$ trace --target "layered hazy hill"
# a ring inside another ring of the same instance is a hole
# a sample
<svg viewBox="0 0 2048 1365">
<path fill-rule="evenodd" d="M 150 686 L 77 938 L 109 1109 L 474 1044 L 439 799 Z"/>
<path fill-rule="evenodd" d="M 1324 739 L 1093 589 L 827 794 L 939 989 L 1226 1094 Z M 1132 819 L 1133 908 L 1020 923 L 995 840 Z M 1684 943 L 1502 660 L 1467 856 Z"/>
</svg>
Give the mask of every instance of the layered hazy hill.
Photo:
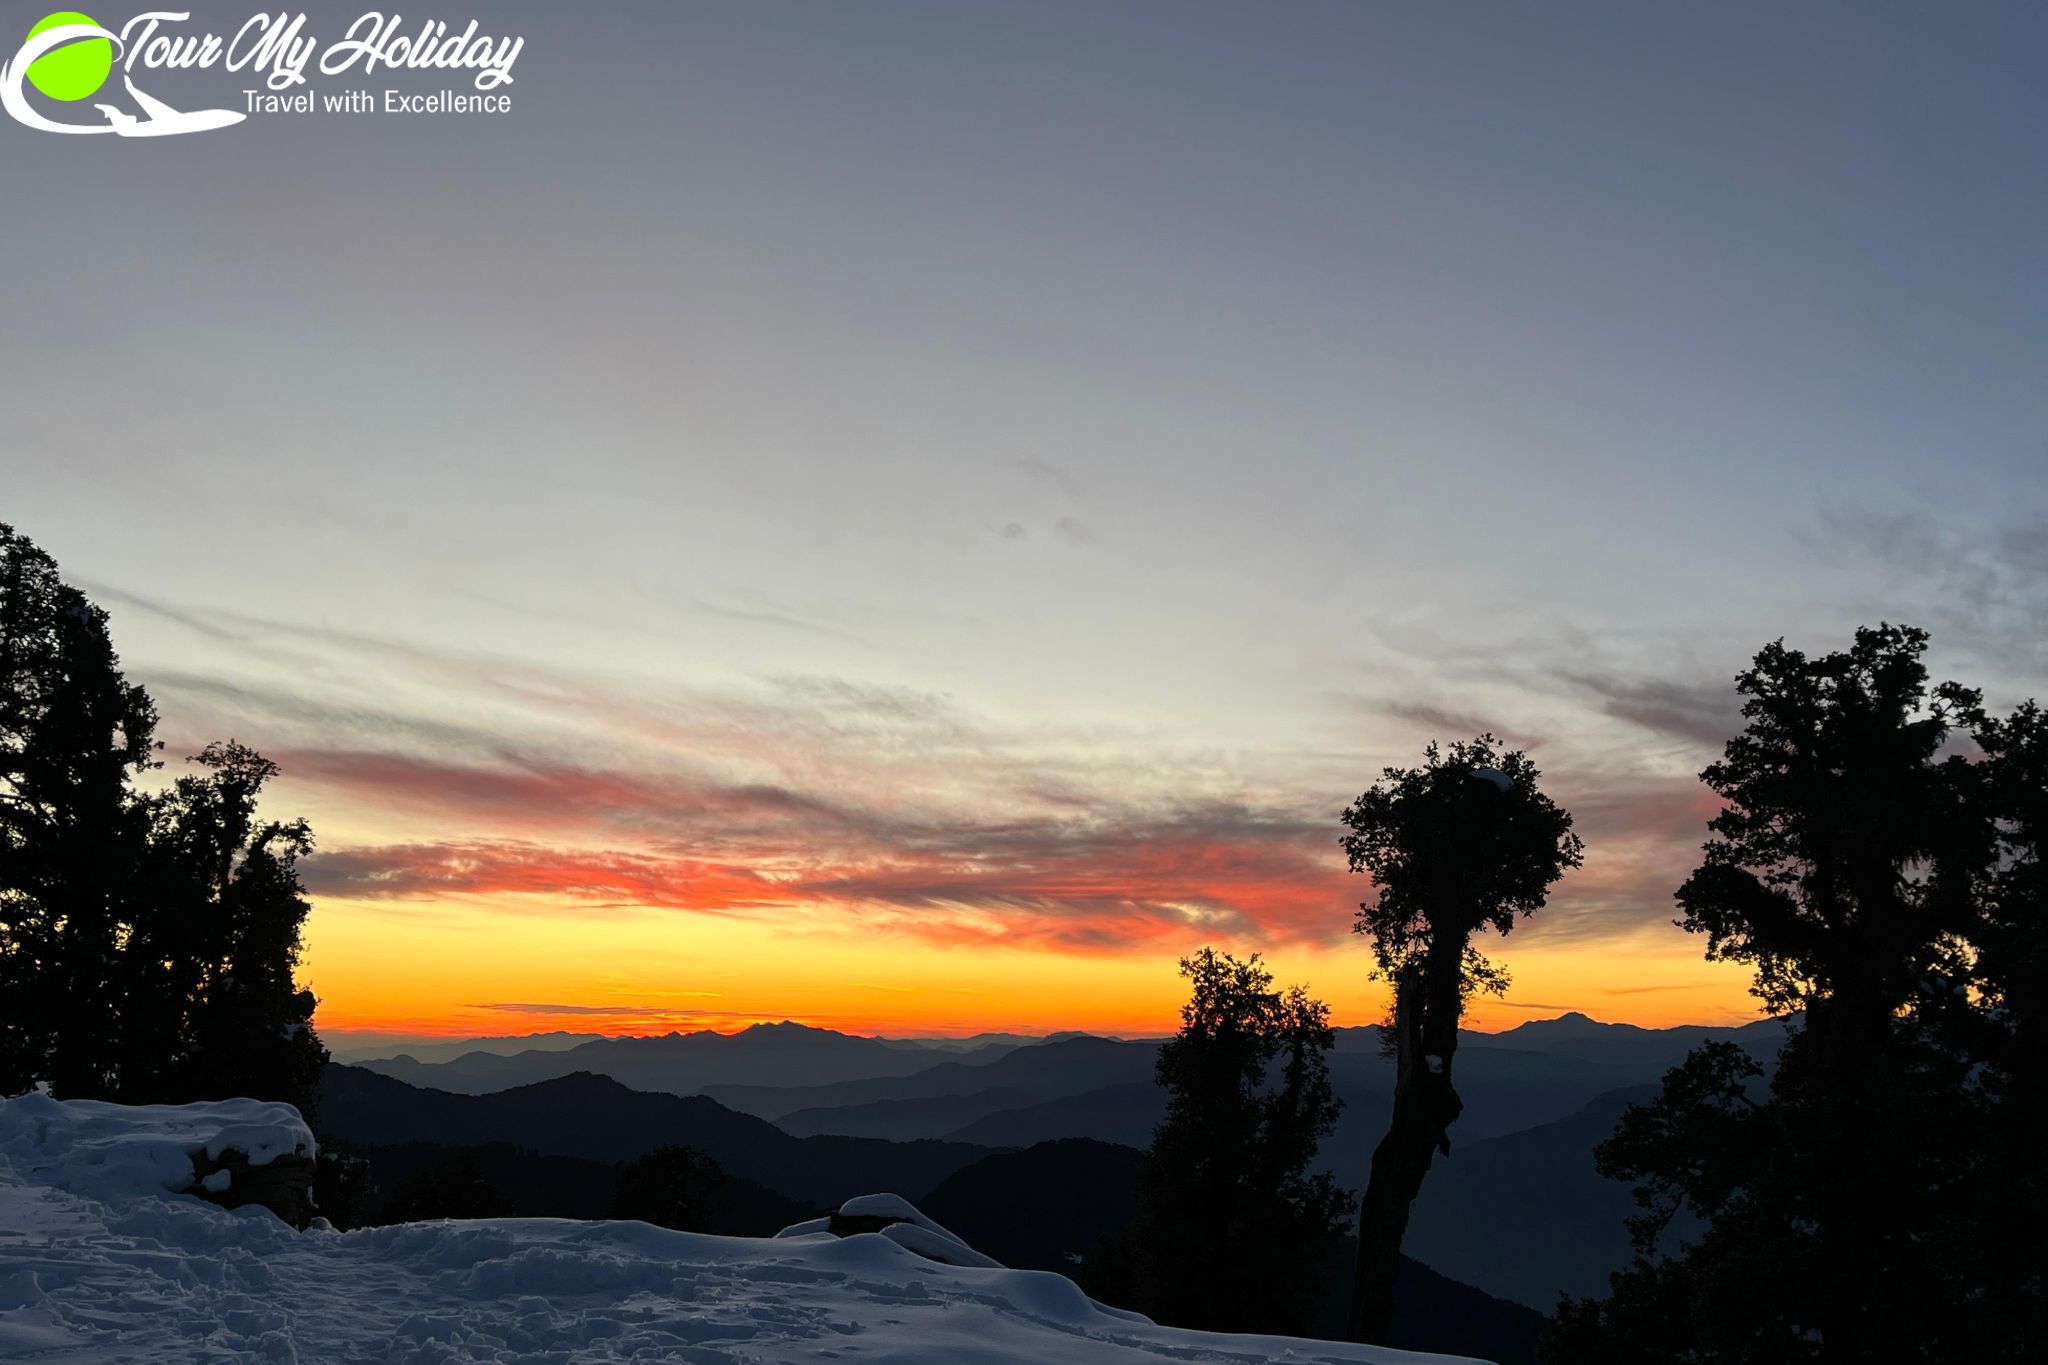
<svg viewBox="0 0 2048 1365">
<path fill-rule="evenodd" d="M 473 1046 L 444 1061 L 428 1061 L 412 1054 L 361 1063 L 368 1069 L 414 1084 L 457 1093 L 481 1094 L 581 1072 L 610 1076 L 637 1089 L 692 1095 L 716 1085 L 808 1086 L 841 1080 L 904 1076 L 931 1066 L 938 1051 L 957 1056 L 963 1065 L 999 1058 L 1018 1044 L 991 1040 L 966 1049 L 850 1035 L 786 1023 L 756 1025 L 730 1035 L 707 1031 L 647 1037 L 596 1038 L 566 1048 L 548 1047 L 510 1053 Z"/>
<path fill-rule="evenodd" d="M 1028 1268 L 1005 1268 L 948 1233 L 925 1232 L 928 1218 L 895 1194 L 871 1192 L 867 1204 L 907 1210 L 935 1259 L 890 1228 L 877 1235 L 705 1236 L 635 1221 L 492 1215 L 411 1221 L 344 1234 L 319 1224 L 302 1232 L 254 1207 L 226 1210 L 191 1191 L 192 1154 L 228 1140 L 276 1143 L 272 1156 L 310 1147 L 313 1139 L 290 1106 L 245 1101 L 132 1107 L 31 1094 L 0 1100 L 0 1358 L 11 1360 L 191 1362 L 679 1362 L 885 1360 L 897 1365 L 1105 1365 L 1313 1359 L 1335 1365 L 1424 1365 L 1381 1347 L 1178 1330 L 1091 1300 L 1072 1282 Z M 1424 1273 L 1413 1328 L 1477 1346 L 1503 1365 L 1521 1365 L 1531 1317 L 1457 1285 L 1433 1303 L 1441 1279 Z M 446 1116 L 483 1107 L 479 1097 L 447 1096 Z M 603 1081 L 576 1098 L 601 1106 L 617 1082 Z M 1011 1192 L 1028 1197 L 1047 1188 L 1043 1180 Z M 589 1164 L 556 1157 L 556 1173 Z"/>
<path fill-rule="evenodd" d="M 1752 1052 L 1774 1057 L 1785 1032 L 1783 1024 L 1765 1019 L 1738 1026 L 1685 1025 L 1653 1030 L 1623 1023 L 1604 1023 L 1576 1011 L 1551 1019 L 1530 1021 L 1500 1033 L 1464 1035 L 1467 1042 L 1491 1048 L 1533 1052 L 1587 1061 L 1629 1065 L 1649 1065 L 1668 1070 L 1699 1044 L 1714 1039 L 1734 1039 Z M 1375 1030 L 1350 1030 L 1346 1032 L 1372 1034 Z"/>
<path fill-rule="evenodd" d="M 1158 1043 L 1068 1034 L 1047 1038 L 877 1039 L 783 1023 L 730 1034 L 698 1033 L 651 1038 L 599 1038 L 514 1051 L 503 1046 L 439 1049 L 440 1061 L 409 1055 L 337 1069 L 321 1111 L 339 1135 L 373 1143 L 517 1141 L 565 1155 L 616 1161 L 668 1141 L 701 1147 L 734 1174 L 791 1199 L 827 1204 L 850 1188 L 897 1188 L 915 1198 L 994 1153 L 1080 1139 L 1129 1151 L 1147 1145 L 1165 1103 L 1152 1078 Z M 1735 1040 L 1768 1064 L 1784 1038 L 1781 1023 L 1648 1029 L 1571 1014 L 1495 1033 L 1467 1032 L 1458 1055 L 1458 1085 L 1466 1106 L 1449 1155 L 1438 1160 L 1415 1211 L 1408 1248 L 1427 1266 L 1491 1294 L 1549 1311 L 1559 1292 L 1595 1293 L 1627 1258 L 1628 1191 L 1594 1172 L 1591 1152 L 1627 1104 L 1645 1098 L 1669 1068 L 1709 1037 Z M 1360 1187 L 1387 1120 L 1393 1076 L 1375 1028 L 1340 1029 L 1330 1068 L 1345 1111 L 1322 1159 L 1349 1187 Z"/>
<path fill-rule="evenodd" d="M 1082 1258 L 1125 1229 L 1135 1210 L 1136 1174 L 1143 1155 L 1136 1147 L 1070 1138 L 1007 1151 L 941 1141 L 902 1142 L 834 1136 L 794 1137 L 759 1118 L 733 1111 L 708 1098 L 636 1092 L 609 1078 L 582 1072 L 480 1096 L 427 1090 L 339 1063 L 328 1068 L 318 1109 L 327 1139 L 367 1158 L 381 1183 L 402 1182 L 458 1151 L 468 1156 L 500 1201 L 496 1212 L 520 1217 L 605 1217 L 620 1165 L 664 1145 L 687 1145 L 711 1155 L 726 1173 L 709 1213 L 711 1232 L 762 1237 L 841 1202 L 843 1191 L 885 1187 L 910 1190 L 1008 1266 L 1075 1274 Z M 1510 1365 L 1533 1362 L 1541 1315 L 1410 1261 L 1403 1268 L 1395 1345 L 1473 1355 Z M 1349 1253 L 1341 1250 L 1323 1270 L 1330 1290 L 1320 1330 L 1340 1333 Z"/>
<path fill-rule="evenodd" d="M 524 1052 L 563 1050 L 603 1038 L 601 1034 L 556 1031 L 538 1034 L 482 1037 L 438 1043 L 411 1042 L 401 1045 L 376 1045 L 360 1042 L 330 1042 L 332 1060 L 348 1064 L 385 1060 L 404 1055 L 421 1062 L 434 1063 L 449 1062 L 475 1051 L 507 1056 Z"/>
<path fill-rule="evenodd" d="M 633 1090 L 613 1078 L 582 1072 L 481 1095 L 463 1095 L 417 1087 L 355 1067 L 331 1064 L 324 1077 L 317 1110 L 324 1135 L 360 1148 L 425 1144 L 478 1147 L 501 1142 L 542 1154 L 610 1163 L 630 1161 L 664 1145 L 687 1145 L 709 1154 L 725 1172 L 818 1208 L 834 1206 L 855 1191 L 889 1189 L 916 1199 L 962 1165 L 987 1155 L 989 1149 L 952 1141 L 893 1142 L 840 1136 L 796 1137 L 757 1117 L 739 1113 L 701 1096 L 682 1096 Z"/>
<path fill-rule="evenodd" d="M 989 1034 L 967 1039 L 891 1039 L 857 1036 L 787 1022 L 757 1025 L 729 1035 L 707 1031 L 647 1037 L 585 1038 L 563 1034 L 543 1035 L 539 1046 L 515 1050 L 511 1038 L 442 1044 L 385 1058 L 354 1057 L 363 1068 L 423 1087 L 476 1095 L 580 1072 L 608 1075 L 637 1089 L 713 1096 L 733 1108 L 777 1120 L 801 1111 L 845 1111 L 846 1123 L 870 1122 L 859 1107 L 878 1103 L 966 1096 L 1009 1087 L 1034 1102 L 1149 1078 L 1158 1040 L 1129 1041 L 1069 1032 L 1040 1038 Z M 1767 1020 L 1736 1027 L 1683 1026 L 1664 1030 L 1604 1023 L 1575 1012 L 1497 1033 L 1467 1032 L 1461 1040 L 1459 1075 L 1485 1092 L 1521 1092 L 1505 1102 L 1541 1104 L 1546 1092 L 1594 1083 L 1596 1090 L 1654 1079 L 1707 1037 L 1734 1038 L 1758 1053 L 1774 1055 L 1783 1027 Z M 1364 1083 L 1392 1073 L 1373 1027 L 1338 1030 L 1335 1064 L 1343 1076 Z M 1477 1120 L 1468 1097 L 1467 1121 L 1489 1129 L 1518 1126 L 1515 1113 Z M 982 1113 L 1016 1106 L 996 1104 Z"/>
</svg>

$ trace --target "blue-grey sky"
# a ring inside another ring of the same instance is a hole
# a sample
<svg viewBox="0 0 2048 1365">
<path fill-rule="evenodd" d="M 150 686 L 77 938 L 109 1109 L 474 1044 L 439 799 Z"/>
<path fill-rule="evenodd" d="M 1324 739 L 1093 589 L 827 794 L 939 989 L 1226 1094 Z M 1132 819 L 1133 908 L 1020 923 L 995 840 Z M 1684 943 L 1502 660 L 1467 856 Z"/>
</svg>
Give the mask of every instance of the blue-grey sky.
<svg viewBox="0 0 2048 1365">
<path fill-rule="evenodd" d="M 1590 862 L 1526 939 L 1698 957 L 1665 922 L 1705 814 L 1691 777 L 1732 723 L 1731 674 L 1771 637 L 1822 650 L 1881 617 L 1933 628 L 1938 666 L 2008 702 L 2041 687 L 2048 591 L 2048 11 L 2037 5 L 817 3 L 421 8 L 525 39 L 503 116 L 257 115 L 232 129 L 173 139 L 62 138 L 0 123 L 7 196 L 0 511 L 114 610 L 117 640 L 183 742 L 231 730 L 287 757 L 286 797 L 321 820 L 334 912 L 503 914 L 508 894 L 561 906 L 666 903 L 645 888 L 470 875 L 509 850 L 565 850 L 778 871 L 867 931 L 1155 955 L 1218 934 L 1277 949 L 1343 936 L 1346 883 L 1317 918 L 1336 810 L 1385 764 L 1482 725 L 1531 747 L 1588 834 Z M 238 103 L 238 76 L 160 72 L 141 83 L 180 107 Z M 682 941 L 705 919 L 799 914 L 722 894 L 670 908 Z M 314 78 L 313 87 L 464 88 L 463 77 Z M 549 785 L 567 773 L 604 787 L 570 819 Z M 1188 847 L 1138 887 L 1088 878 Z M 199 3 L 189 27 L 233 32 L 250 10 Z M 336 38 L 358 8 L 321 7 L 309 27 Z M 764 812 L 730 794 L 773 790 L 797 805 Z"/>
</svg>

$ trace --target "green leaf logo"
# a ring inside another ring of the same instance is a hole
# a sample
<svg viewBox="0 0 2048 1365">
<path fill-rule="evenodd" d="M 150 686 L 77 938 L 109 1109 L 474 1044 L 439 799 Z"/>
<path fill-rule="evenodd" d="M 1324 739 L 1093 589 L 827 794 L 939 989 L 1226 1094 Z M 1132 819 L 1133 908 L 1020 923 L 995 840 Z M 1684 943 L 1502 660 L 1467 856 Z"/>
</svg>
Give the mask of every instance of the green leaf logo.
<svg viewBox="0 0 2048 1365">
<path fill-rule="evenodd" d="M 61 46 L 45 54 L 32 63 L 26 71 L 27 80 L 46 96 L 61 101 L 80 101 L 97 92 L 109 77 L 113 62 L 113 46 L 106 38 L 90 38 Z M 30 38 L 51 29 L 68 26 L 98 26 L 97 21 L 80 12 L 54 12 L 38 22 L 26 36 Z"/>
</svg>

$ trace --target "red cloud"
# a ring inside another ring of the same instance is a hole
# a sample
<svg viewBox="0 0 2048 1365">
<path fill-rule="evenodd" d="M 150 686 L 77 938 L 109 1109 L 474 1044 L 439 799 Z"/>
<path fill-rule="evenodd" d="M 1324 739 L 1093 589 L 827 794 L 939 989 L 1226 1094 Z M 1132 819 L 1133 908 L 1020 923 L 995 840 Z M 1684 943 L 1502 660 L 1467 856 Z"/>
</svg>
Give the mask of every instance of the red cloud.
<svg viewBox="0 0 2048 1365">
<path fill-rule="evenodd" d="M 1340 941 L 1371 884 L 1347 872 L 1338 851 L 1335 810 L 1324 819 L 1219 801 L 1157 809 L 1109 800 L 1031 799 L 998 815 L 921 807 L 913 795 L 844 804 L 771 784 L 722 783 L 696 774 L 636 774 L 530 761 L 492 767 L 360 751 L 312 750 L 280 754 L 291 776 L 332 786 L 387 808 L 428 810 L 479 835 L 322 853 L 307 866 L 315 892 L 402 900 L 461 895 L 600 907 L 637 906 L 726 915 L 825 911 L 862 925 L 947 943 L 998 942 L 1097 951 L 1184 946 L 1198 937 L 1242 944 Z M 1684 780 L 1573 794 L 1589 844 L 1588 865 L 1558 888 L 1536 927 L 1546 937 L 1598 936 L 1668 915 L 1671 892 L 1686 872 L 1715 802 L 1698 784 Z"/>
<path fill-rule="evenodd" d="M 839 910 L 866 923 L 941 942 L 1006 942 L 1102 951 L 1186 941 L 1193 932 L 1235 941 L 1333 939 L 1348 929 L 1351 905 L 1364 885 L 1307 848 L 1264 843 L 1134 835 L 1130 841 L 1096 838 L 1061 847 L 1056 839 L 1030 859 L 940 857 L 912 850 L 878 850 L 854 863 L 816 862 L 767 874 L 750 867 L 675 855 L 608 850 L 588 851 L 506 841 L 398 845 L 321 854 L 307 865 L 314 892 L 353 897 L 411 899 L 450 895 L 543 898 L 607 906 L 641 906 L 730 915 L 777 910 Z"/>
<path fill-rule="evenodd" d="M 417 899 L 444 895 L 541 896 L 615 906 L 624 905 L 727 912 L 787 903 L 787 897 L 754 871 L 713 862 L 612 851 L 579 851 L 513 841 L 395 845 L 318 854 L 307 863 L 307 880 L 313 891 L 364 898 Z"/>
</svg>

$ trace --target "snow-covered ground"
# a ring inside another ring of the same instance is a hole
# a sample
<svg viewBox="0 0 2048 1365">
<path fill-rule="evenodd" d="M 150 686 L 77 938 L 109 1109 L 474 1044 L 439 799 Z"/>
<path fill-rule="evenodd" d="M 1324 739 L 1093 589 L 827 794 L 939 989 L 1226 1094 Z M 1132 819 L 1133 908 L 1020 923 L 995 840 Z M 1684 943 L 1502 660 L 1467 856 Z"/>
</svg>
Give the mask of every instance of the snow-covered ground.
<svg viewBox="0 0 2048 1365">
<path fill-rule="evenodd" d="M 1290 1338 L 1224 1336 L 1168 1329 L 1094 1304 L 1060 1275 L 934 1262 L 904 1244 L 952 1236 L 919 1215 L 898 1237 L 797 1231 L 776 1239 L 719 1238 L 671 1232 L 639 1223 L 508 1220 L 414 1224 L 355 1232 L 295 1231 L 259 1207 L 230 1212 L 173 1190 L 191 1180 L 190 1154 L 211 1145 L 283 1153 L 311 1140 L 290 1108 L 251 1102 L 133 1109 L 29 1096 L 0 1101 L 0 1359 L 82 1363 L 260 1362 L 545 1365 L 626 1361 L 708 1365 L 823 1361 L 901 1365 L 1134 1365 L 1138 1362 L 1429 1362 L 1449 1359 Z M 890 1212 L 901 1204 L 874 1195 L 846 1212 Z"/>
</svg>

